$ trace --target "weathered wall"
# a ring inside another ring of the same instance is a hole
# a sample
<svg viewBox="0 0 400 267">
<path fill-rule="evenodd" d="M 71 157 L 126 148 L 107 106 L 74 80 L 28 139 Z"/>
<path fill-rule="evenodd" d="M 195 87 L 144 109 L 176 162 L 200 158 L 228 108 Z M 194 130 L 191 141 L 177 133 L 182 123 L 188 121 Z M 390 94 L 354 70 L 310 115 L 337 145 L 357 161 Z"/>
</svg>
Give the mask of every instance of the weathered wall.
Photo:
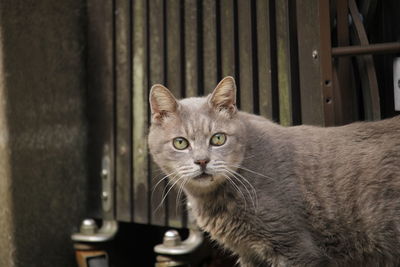
<svg viewBox="0 0 400 267">
<path fill-rule="evenodd" d="M 85 11 L 84 0 L 64 0 L 60 1 L 46 0 L 0 0 L 0 267 L 19 266 L 23 267 L 74 266 L 74 256 L 70 239 L 70 234 L 86 212 L 86 135 L 85 98 L 86 91 L 84 76 Z"/>
</svg>

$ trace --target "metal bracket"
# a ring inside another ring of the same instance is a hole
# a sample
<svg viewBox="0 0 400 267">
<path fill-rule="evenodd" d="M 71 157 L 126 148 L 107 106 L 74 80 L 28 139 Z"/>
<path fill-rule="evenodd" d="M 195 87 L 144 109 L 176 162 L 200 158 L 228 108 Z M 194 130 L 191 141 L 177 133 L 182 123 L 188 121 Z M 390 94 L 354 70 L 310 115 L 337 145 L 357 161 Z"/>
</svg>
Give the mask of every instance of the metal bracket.
<svg viewBox="0 0 400 267">
<path fill-rule="evenodd" d="M 203 233 L 199 230 L 190 230 L 188 238 L 182 242 L 179 233 L 175 230 L 168 230 L 164 236 L 163 243 L 155 246 L 154 250 L 156 253 L 168 255 L 184 255 L 189 254 L 194 251 L 202 244 L 203 240 Z"/>
<path fill-rule="evenodd" d="M 118 225 L 117 221 L 113 220 L 104 220 L 102 225 L 100 229 L 98 227 L 96 223 L 93 219 L 86 219 L 81 222 L 80 232 L 72 234 L 71 239 L 76 242 L 87 242 L 92 243 L 101 242 L 105 242 L 113 239 L 118 230 Z"/>
<path fill-rule="evenodd" d="M 87 242 L 91 243 L 100 242 L 105 242 L 113 239 L 118 230 L 118 222 L 114 220 L 107 219 L 103 220 L 101 228 L 99 229 L 97 223 L 92 219 L 86 219 L 82 221 L 80 228 L 80 232 L 72 234 L 71 239 L 76 242 Z M 102 191 L 101 195 L 102 205 L 103 212 L 105 215 L 111 211 L 113 198 L 112 191 L 112 185 L 111 164 L 109 154 L 109 149 L 107 144 L 104 148 L 101 169 L 101 173 Z"/>
<path fill-rule="evenodd" d="M 112 206 L 112 198 L 113 200 L 112 191 L 111 166 L 110 161 L 110 159 L 106 152 L 105 155 L 102 160 L 101 178 L 102 182 L 102 194 L 101 192 L 102 205 L 103 211 L 106 213 L 110 211 Z"/>
<path fill-rule="evenodd" d="M 182 241 L 179 233 L 175 230 L 169 230 L 164 234 L 163 243 L 155 246 L 153 250 L 157 253 L 167 255 L 184 255 L 189 254 L 197 249 L 203 242 L 204 238 L 202 233 L 196 225 L 190 229 L 188 238 Z M 187 203 L 187 207 L 189 215 L 189 225 L 194 225 L 194 218 L 190 211 L 191 209 L 191 205 L 189 201 Z"/>
</svg>

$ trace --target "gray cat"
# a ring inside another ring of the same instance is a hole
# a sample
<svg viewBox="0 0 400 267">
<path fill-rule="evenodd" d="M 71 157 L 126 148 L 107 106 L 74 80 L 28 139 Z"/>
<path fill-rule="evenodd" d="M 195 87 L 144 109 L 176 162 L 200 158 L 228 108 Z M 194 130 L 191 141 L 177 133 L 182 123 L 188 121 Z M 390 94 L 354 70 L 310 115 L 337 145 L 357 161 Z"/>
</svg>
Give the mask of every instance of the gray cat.
<svg viewBox="0 0 400 267">
<path fill-rule="evenodd" d="M 232 77 L 226 77 L 218 85 L 212 94 L 206 97 L 176 100 L 169 90 L 161 85 L 153 85 L 150 94 L 152 121 L 149 136 L 149 148 L 154 160 L 169 177 L 171 184 L 184 191 L 191 202 L 198 225 L 219 243 L 239 256 L 240 266 L 400 266 L 400 116 L 378 122 L 356 123 L 340 127 L 324 128 L 309 126 L 283 127 L 259 116 L 238 111 L 236 107 L 236 86 Z"/>
</svg>

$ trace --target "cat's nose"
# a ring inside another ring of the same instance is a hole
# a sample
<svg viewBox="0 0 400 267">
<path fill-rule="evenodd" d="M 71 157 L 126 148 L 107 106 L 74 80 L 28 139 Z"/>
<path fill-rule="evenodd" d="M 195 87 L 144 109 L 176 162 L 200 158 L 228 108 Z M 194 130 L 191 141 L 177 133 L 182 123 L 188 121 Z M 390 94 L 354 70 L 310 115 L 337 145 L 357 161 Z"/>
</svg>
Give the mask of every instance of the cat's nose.
<svg viewBox="0 0 400 267">
<path fill-rule="evenodd" d="M 194 163 L 198 165 L 203 169 L 206 167 L 207 163 L 209 163 L 210 160 L 208 159 L 204 159 L 200 160 L 195 160 Z"/>
</svg>

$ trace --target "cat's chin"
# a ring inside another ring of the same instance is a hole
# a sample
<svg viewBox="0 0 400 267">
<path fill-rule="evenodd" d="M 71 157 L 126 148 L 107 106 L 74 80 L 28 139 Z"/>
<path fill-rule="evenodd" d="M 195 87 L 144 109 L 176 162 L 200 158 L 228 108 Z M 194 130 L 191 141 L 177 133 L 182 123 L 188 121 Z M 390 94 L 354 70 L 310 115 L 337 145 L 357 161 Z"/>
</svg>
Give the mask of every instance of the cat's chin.
<svg viewBox="0 0 400 267">
<path fill-rule="evenodd" d="M 222 176 L 207 174 L 202 174 L 191 178 L 191 179 L 185 186 L 188 191 L 192 194 L 200 194 L 209 193 L 213 191 L 222 183 L 224 179 Z"/>
</svg>

